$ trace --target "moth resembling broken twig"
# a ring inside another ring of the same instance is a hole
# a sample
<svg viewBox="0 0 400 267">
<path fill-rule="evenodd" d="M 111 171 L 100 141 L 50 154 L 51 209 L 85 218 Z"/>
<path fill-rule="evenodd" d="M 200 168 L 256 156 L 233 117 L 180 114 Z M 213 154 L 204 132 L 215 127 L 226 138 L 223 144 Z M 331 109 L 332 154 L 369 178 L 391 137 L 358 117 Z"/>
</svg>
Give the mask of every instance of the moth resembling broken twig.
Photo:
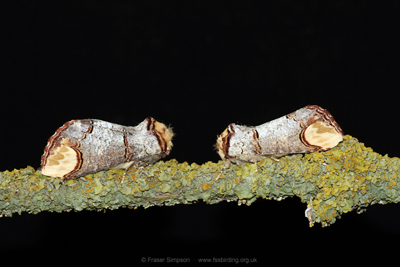
<svg viewBox="0 0 400 267">
<path fill-rule="evenodd" d="M 243 165 L 247 163 L 255 163 L 268 157 L 275 158 L 289 154 L 300 153 L 306 153 L 318 151 L 324 151 L 334 147 L 343 140 L 343 132 L 339 125 L 328 111 L 316 105 L 309 105 L 287 115 L 258 126 L 241 126 L 233 123 L 228 126 L 217 139 L 216 147 L 221 158 L 226 162 L 224 168 L 229 168 L 231 162 L 239 165 Z"/>
<path fill-rule="evenodd" d="M 149 117 L 135 127 L 124 126 L 95 119 L 74 120 L 67 122 L 54 133 L 49 139 L 41 159 L 41 169 L 43 175 L 67 179 L 77 178 L 85 175 L 107 169 L 116 168 L 120 168 L 125 169 L 125 175 L 127 170 L 134 165 L 139 166 L 145 166 L 150 165 L 169 154 L 172 147 L 172 141 L 173 134 L 172 129 L 150 117 Z"/>
</svg>

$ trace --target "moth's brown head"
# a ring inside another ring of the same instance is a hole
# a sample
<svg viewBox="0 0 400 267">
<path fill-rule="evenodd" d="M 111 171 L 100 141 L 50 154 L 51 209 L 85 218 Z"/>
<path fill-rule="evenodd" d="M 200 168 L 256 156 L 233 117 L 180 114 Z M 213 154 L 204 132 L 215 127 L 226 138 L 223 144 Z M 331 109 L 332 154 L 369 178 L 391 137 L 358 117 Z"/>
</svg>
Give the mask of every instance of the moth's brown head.
<svg viewBox="0 0 400 267">
<path fill-rule="evenodd" d="M 171 127 L 167 127 L 165 124 L 155 121 L 154 122 L 154 130 L 157 135 L 161 146 L 167 155 L 169 154 L 172 147 L 173 146 L 172 139 L 174 135 L 174 134 Z"/>
<path fill-rule="evenodd" d="M 226 160 L 227 158 L 229 146 L 229 140 L 231 135 L 233 134 L 231 129 L 231 125 L 229 125 L 222 133 L 218 138 L 217 141 L 216 145 L 215 145 L 222 160 Z"/>
</svg>

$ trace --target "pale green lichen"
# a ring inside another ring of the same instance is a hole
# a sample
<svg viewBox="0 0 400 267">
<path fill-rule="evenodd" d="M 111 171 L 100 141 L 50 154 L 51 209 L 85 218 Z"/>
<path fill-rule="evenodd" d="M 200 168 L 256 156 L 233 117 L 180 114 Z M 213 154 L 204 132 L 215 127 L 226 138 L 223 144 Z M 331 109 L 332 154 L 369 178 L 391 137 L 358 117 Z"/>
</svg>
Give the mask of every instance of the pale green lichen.
<svg viewBox="0 0 400 267">
<path fill-rule="evenodd" d="M 399 186 L 399 178 L 400 160 L 377 154 L 350 136 L 346 136 L 343 142 L 333 149 L 325 152 L 317 152 L 309 154 L 299 154 L 283 157 L 277 162 L 268 158 L 258 163 L 241 166 L 232 165 L 229 169 L 224 170 L 220 178 L 215 180 L 222 170 L 224 162 L 208 162 L 200 166 L 194 163 L 190 164 L 184 162 L 180 164 L 175 160 L 165 162 L 161 161 L 150 167 L 129 170 L 127 177 L 123 178 L 124 170 L 111 170 L 88 175 L 74 180 L 62 180 L 41 175 L 41 171 L 35 171 L 31 166 L 25 169 L 0 172 L 0 208 L 2 216 L 10 216 L 14 213 L 28 212 L 35 214 L 42 211 L 96 210 L 115 209 L 122 207 L 150 207 L 156 205 L 164 205 L 187 204 L 201 200 L 211 204 L 223 201 L 236 201 L 249 205 L 258 198 L 281 200 L 287 197 L 297 196 L 312 209 L 311 227 L 314 223 L 321 223 L 323 227 L 334 223 L 341 214 L 355 210 L 362 212 L 368 205 L 377 204 L 396 203 L 400 201 Z"/>
</svg>

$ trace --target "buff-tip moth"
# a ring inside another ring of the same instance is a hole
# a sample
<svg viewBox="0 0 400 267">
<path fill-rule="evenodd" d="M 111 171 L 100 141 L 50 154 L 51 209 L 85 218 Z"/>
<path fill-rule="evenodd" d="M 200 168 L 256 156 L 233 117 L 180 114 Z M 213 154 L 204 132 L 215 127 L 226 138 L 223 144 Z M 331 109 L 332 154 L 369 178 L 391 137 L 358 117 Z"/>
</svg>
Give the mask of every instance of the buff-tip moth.
<svg viewBox="0 0 400 267">
<path fill-rule="evenodd" d="M 229 168 L 231 162 L 239 165 L 243 165 L 250 162 L 255 163 L 267 157 L 276 158 L 289 154 L 302 153 L 306 153 L 318 151 L 324 151 L 334 147 L 343 140 L 343 131 L 330 113 L 326 110 L 316 105 L 309 105 L 292 113 L 274 120 L 255 127 L 237 125 L 233 123 L 228 126 L 217 139 L 216 147 L 220 156 L 226 163 L 224 169 Z"/>
<path fill-rule="evenodd" d="M 118 168 L 125 169 L 125 173 L 132 166 L 143 166 L 150 165 L 169 154 L 172 147 L 172 141 L 173 134 L 172 129 L 150 117 L 149 117 L 135 127 L 128 126 L 124 126 L 96 119 L 72 120 L 67 122 L 56 131 L 54 135 L 49 138 L 47 145 L 41 158 L 41 170 L 43 175 L 67 179 L 77 178 L 85 175 L 107 169 Z"/>
</svg>

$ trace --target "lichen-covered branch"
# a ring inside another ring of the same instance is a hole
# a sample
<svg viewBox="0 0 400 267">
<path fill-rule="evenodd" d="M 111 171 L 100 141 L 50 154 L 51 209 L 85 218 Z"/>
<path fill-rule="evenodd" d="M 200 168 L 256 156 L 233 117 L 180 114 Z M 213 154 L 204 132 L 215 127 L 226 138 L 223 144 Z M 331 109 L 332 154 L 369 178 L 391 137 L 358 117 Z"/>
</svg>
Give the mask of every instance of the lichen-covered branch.
<svg viewBox="0 0 400 267">
<path fill-rule="evenodd" d="M 28 212 L 34 214 L 44 211 L 94 210 L 115 209 L 123 207 L 134 208 L 141 206 L 146 208 L 156 205 L 190 204 L 201 199 L 211 205 L 222 201 L 237 201 L 241 204 L 249 205 L 258 198 L 277 200 L 281 200 L 287 197 L 298 196 L 309 208 L 310 227 L 315 223 L 320 223 L 324 226 L 334 223 L 341 214 L 354 210 L 363 211 L 368 205 L 377 204 L 396 203 L 400 200 L 399 179 L 400 160 L 377 154 L 353 137 L 347 135 L 343 142 L 333 149 L 325 152 L 317 152 L 309 154 L 298 154 L 284 157 L 277 162 L 268 158 L 256 164 L 249 164 L 240 167 L 235 165 L 224 171 L 218 180 L 215 180 L 225 164 L 208 162 L 200 166 L 196 164 L 179 163 L 175 160 L 157 163 L 150 167 L 130 170 L 122 183 L 124 170 L 114 170 L 104 171 L 73 180 L 62 180 L 45 176 L 31 167 L 25 169 L 0 172 L 0 206 L 1 216 L 10 216 L 14 213 Z"/>
</svg>

